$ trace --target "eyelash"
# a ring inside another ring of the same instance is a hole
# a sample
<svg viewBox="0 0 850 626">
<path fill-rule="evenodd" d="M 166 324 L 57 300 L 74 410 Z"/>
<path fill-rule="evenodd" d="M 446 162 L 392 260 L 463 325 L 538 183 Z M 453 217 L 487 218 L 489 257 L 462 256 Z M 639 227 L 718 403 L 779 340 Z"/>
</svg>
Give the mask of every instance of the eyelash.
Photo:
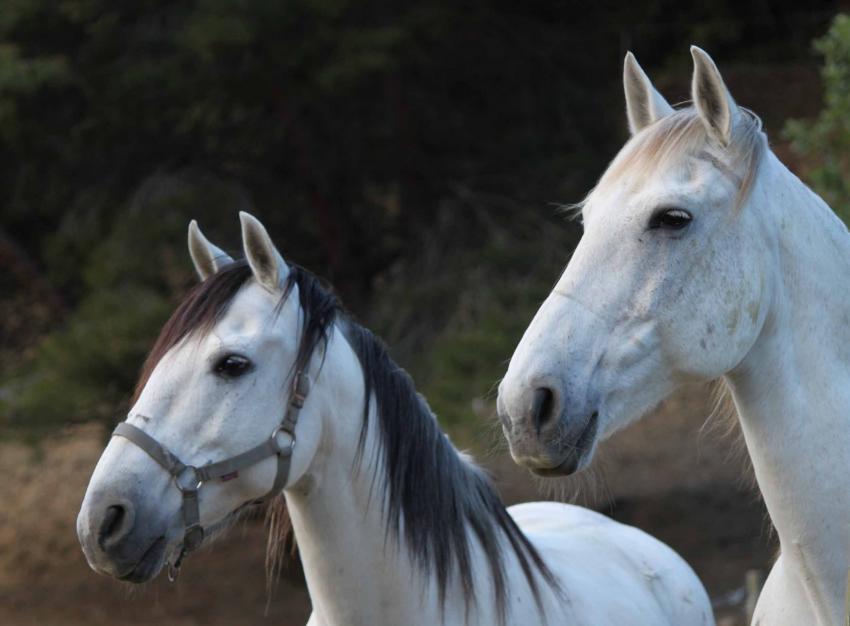
<svg viewBox="0 0 850 626">
<path fill-rule="evenodd" d="M 692 215 L 687 210 L 676 207 L 668 207 L 657 210 L 649 220 L 648 230 L 662 229 L 667 230 L 681 230 L 688 226 L 693 219 Z"/>
<path fill-rule="evenodd" d="M 213 373 L 224 378 L 233 379 L 244 375 L 250 372 L 253 368 L 252 362 L 247 358 L 241 355 L 235 354 L 227 354 L 218 360 L 213 367 Z"/>
</svg>

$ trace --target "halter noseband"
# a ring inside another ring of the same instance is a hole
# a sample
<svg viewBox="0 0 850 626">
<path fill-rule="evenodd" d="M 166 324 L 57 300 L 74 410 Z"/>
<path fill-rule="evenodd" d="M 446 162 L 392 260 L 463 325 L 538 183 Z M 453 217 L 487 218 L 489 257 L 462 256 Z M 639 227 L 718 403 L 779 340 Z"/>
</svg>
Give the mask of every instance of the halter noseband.
<svg viewBox="0 0 850 626">
<path fill-rule="evenodd" d="M 237 477 L 239 470 L 249 467 L 269 457 L 277 455 L 278 460 L 276 476 L 271 490 L 254 502 L 262 502 L 280 493 L 288 478 L 292 454 L 296 443 L 295 428 L 301 410 L 310 390 L 310 377 L 301 370 L 294 375 L 290 399 L 283 420 L 266 441 L 242 453 L 221 461 L 198 467 L 185 464 L 165 446 L 143 431 L 125 421 L 118 424 L 111 435 L 124 437 L 139 447 L 170 474 L 182 497 L 182 514 L 185 530 L 180 554 L 173 564 L 169 564 L 168 577 L 172 582 L 176 579 L 185 556 L 200 547 L 204 538 L 204 530 L 200 523 L 198 493 L 204 483 L 216 479 L 227 481 Z"/>
</svg>

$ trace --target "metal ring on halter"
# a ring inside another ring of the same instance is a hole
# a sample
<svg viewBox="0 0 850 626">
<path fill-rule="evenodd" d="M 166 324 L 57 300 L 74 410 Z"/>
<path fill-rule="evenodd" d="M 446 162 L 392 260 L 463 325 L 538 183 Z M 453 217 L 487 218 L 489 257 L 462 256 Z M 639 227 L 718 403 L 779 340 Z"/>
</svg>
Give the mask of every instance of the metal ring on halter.
<svg viewBox="0 0 850 626">
<path fill-rule="evenodd" d="M 283 454 L 289 456 L 293 453 L 296 443 L 296 438 L 294 432 L 288 430 L 285 426 L 281 425 L 276 428 L 272 433 L 270 438 L 271 438 L 272 445 L 277 454 Z M 280 437 L 285 436 L 288 440 L 281 442 Z"/>
<path fill-rule="evenodd" d="M 190 465 L 186 465 L 174 474 L 174 482 L 180 492 L 185 493 L 197 492 L 204 483 L 199 477 L 197 468 Z"/>
</svg>

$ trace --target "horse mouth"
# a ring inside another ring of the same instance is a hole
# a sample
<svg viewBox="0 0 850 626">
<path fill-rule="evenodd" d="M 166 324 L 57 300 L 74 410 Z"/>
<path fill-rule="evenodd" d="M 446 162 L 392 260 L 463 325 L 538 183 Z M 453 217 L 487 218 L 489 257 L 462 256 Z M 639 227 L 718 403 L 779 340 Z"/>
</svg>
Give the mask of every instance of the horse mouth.
<svg viewBox="0 0 850 626">
<path fill-rule="evenodd" d="M 138 561 L 131 571 L 117 578 L 120 580 L 137 584 L 146 582 L 154 578 L 162 568 L 167 544 L 164 535 L 155 540 Z"/>
<path fill-rule="evenodd" d="M 576 472 L 589 451 L 598 429 L 598 412 L 595 411 L 587 421 L 585 426 L 577 440 L 571 446 L 565 457 L 559 464 L 549 467 L 532 467 L 531 471 L 538 476 L 545 477 L 552 477 L 567 476 Z"/>
</svg>

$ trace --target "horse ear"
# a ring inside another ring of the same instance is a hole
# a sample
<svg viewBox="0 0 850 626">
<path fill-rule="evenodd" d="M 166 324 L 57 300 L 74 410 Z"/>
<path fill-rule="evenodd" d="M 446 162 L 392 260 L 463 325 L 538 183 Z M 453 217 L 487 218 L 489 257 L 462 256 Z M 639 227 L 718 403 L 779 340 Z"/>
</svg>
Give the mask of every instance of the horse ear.
<svg viewBox="0 0 850 626">
<path fill-rule="evenodd" d="M 189 225 L 188 234 L 188 247 L 195 269 L 202 281 L 215 273 L 224 266 L 233 262 L 232 258 L 222 250 L 214 245 L 204 236 L 199 227 L 196 220 L 192 220 Z"/>
<path fill-rule="evenodd" d="M 691 52 L 694 63 L 694 72 L 692 82 L 692 98 L 695 107 L 708 133 L 723 145 L 728 145 L 738 113 L 738 108 L 722 79 L 719 71 L 710 56 L 697 46 L 691 46 Z"/>
<path fill-rule="evenodd" d="M 281 289 L 283 279 L 288 275 L 289 270 L 283 258 L 277 250 L 263 225 L 255 217 L 241 210 L 240 214 L 244 252 L 256 280 L 267 289 L 274 292 Z"/>
<path fill-rule="evenodd" d="M 672 114 L 674 110 L 654 87 L 648 77 L 639 65 L 635 57 L 631 52 L 627 52 L 624 62 L 624 73 L 623 77 L 627 114 L 629 129 L 633 136 L 662 117 Z"/>
</svg>

